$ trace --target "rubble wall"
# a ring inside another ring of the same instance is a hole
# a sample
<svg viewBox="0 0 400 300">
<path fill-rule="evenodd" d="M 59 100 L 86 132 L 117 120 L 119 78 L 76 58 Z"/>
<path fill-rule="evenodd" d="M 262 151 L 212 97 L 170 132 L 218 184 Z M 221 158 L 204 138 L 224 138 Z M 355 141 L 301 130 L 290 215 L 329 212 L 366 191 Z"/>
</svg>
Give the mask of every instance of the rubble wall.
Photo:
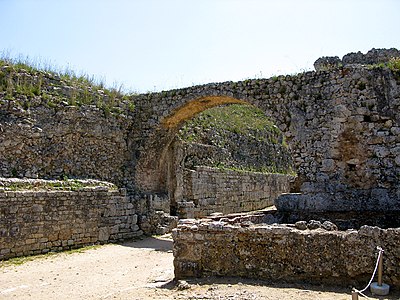
<svg viewBox="0 0 400 300">
<path fill-rule="evenodd" d="M 370 278 L 375 266 L 377 255 L 377 246 L 383 247 L 384 251 L 383 281 L 393 287 L 400 288 L 400 252 L 398 246 L 400 242 L 400 228 L 381 229 L 377 227 L 364 226 L 357 230 L 340 231 L 336 230 L 331 231 L 321 228 L 313 230 L 308 229 L 300 230 L 293 226 L 260 224 L 256 225 L 236 224 L 230 224 L 220 221 L 201 221 L 187 220 L 179 225 L 173 233 L 174 243 L 174 256 L 175 278 L 180 278 L 214 276 L 238 276 L 265 280 L 295 282 L 301 281 L 339 285 L 353 285 L 357 287 L 364 286 Z"/>
<path fill-rule="evenodd" d="M 0 191 L 0 259 L 7 259 L 12 257 L 46 253 L 50 251 L 58 251 L 90 245 L 117 241 L 142 235 L 143 233 L 137 225 L 138 216 L 134 212 L 133 205 L 123 191 L 109 189 L 105 187 L 97 187 L 95 188 L 84 188 L 74 191 L 70 190 L 16 191 Z"/>
<path fill-rule="evenodd" d="M 242 171 L 224 170 L 208 167 L 198 167 L 193 170 L 185 169 L 184 174 L 183 187 L 183 198 L 185 202 L 191 202 L 194 204 L 192 217 L 203 217 L 215 212 L 219 212 L 225 214 L 256 210 L 261 209 L 274 204 L 274 200 L 282 193 L 288 193 L 290 188 L 290 180 L 291 176 L 282 174 L 270 174 Z"/>
<path fill-rule="evenodd" d="M 22 78 L 29 77 L 29 82 L 41 79 L 40 92 L 27 95 L 0 90 L 0 176 L 6 177 L 49 178 L 93 178 L 112 182 L 136 195 L 170 195 L 164 163 L 170 146 L 183 123 L 200 112 L 215 106 L 234 103 L 254 105 L 263 111 L 284 134 L 292 155 L 298 176 L 293 192 L 301 192 L 304 196 L 290 197 L 290 203 L 282 203 L 282 208 L 301 207 L 305 201 L 307 209 L 317 207 L 318 211 L 337 210 L 344 202 L 350 208 L 353 201 L 357 207 L 365 207 L 359 203 L 377 203 L 372 206 L 387 210 L 397 206 L 400 200 L 400 72 L 398 68 L 382 64 L 400 55 L 398 50 L 373 49 L 364 56 L 360 53 L 345 56 L 342 61 L 335 59 L 330 63 L 323 59 L 315 70 L 294 75 L 276 76 L 266 79 L 252 79 L 236 82 L 213 83 L 167 91 L 128 96 L 131 108 L 115 106 L 100 88 L 84 89 L 77 94 L 61 79 L 48 74 L 30 74 L 26 70 L 10 77 L 8 65 L 1 68 L 2 82 L 14 81 L 15 87 Z M 78 106 L 75 100 L 82 96 L 91 100 L 108 99 L 104 103 L 110 102 L 110 106 L 103 110 L 82 100 Z"/>
</svg>

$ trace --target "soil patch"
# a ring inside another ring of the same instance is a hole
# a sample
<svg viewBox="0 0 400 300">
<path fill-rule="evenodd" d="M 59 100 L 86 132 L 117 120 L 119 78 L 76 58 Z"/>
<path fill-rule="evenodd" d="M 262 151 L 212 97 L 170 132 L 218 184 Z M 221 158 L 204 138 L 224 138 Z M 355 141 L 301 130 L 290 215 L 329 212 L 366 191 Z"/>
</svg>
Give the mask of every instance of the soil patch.
<svg viewBox="0 0 400 300">
<path fill-rule="evenodd" d="M 64 253 L 41 257 L 20 265 L 5 265 L 0 262 L 0 299 L 141 299 L 197 299 L 217 299 L 221 300 L 230 299 L 280 299 L 284 300 L 293 299 L 351 299 L 348 286 L 342 289 L 321 286 L 272 284 L 268 282 L 234 278 L 208 278 L 174 282 L 172 244 L 171 237 L 167 235 L 160 237 L 151 237 L 121 244 L 110 244 L 80 252 L 68 254 Z M 390 294 L 390 297 L 373 299 L 400 299 L 399 295 Z"/>
</svg>

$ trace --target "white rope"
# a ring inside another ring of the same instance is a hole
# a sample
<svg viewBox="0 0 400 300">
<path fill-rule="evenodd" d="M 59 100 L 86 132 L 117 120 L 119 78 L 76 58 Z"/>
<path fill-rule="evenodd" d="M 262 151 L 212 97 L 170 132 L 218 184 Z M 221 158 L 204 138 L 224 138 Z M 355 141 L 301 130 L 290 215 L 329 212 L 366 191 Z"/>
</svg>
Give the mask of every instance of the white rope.
<svg viewBox="0 0 400 300">
<path fill-rule="evenodd" d="M 382 255 L 384 251 L 381 247 L 377 246 L 377 250 L 379 250 L 379 252 L 375 267 L 373 274 L 369 282 L 365 288 L 361 290 L 358 290 L 354 288 L 354 291 L 358 293 L 364 297 L 368 299 L 373 299 L 368 297 L 362 292 L 366 291 L 371 284 L 376 274 L 376 272 L 378 268 L 380 258 Z"/>
<path fill-rule="evenodd" d="M 364 292 L 359 291 L 356 289 L 354 289 L 357 293 L 364 297 L 368 299 L 373 299 L 371 298 L 370 298 L 363 293 Z"/>
</svg>

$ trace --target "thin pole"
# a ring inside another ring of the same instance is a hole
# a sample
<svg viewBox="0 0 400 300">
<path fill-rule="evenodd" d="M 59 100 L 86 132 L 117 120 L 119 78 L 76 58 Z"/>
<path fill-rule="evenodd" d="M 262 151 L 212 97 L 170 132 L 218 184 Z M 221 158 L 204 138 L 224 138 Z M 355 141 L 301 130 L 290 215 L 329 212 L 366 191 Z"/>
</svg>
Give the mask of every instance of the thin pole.
<svg viewBox="0 0 400 300">
<path fill-rule="evenodd" d="M 382 286 L 382 281 L 383 265 L 383 251 L 379 257 L 378 272 L 378 286 Z"/>
<path fill-rule="evenodd" d="M 352 300 L 358 300 L 359 299 L 358 294 L 358 292 L 353 289 L 352 292 Z"/>
</svg>

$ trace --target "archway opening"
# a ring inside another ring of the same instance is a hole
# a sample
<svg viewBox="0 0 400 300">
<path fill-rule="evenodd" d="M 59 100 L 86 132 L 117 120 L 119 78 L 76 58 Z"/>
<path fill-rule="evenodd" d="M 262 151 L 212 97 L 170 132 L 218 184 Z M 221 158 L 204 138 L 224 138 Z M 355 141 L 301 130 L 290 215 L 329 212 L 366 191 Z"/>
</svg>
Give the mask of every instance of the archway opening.
<svg viewBox="0 0 400 300">
<path fill-rule="evenodd" d="M 147 139 L 145 144 L 138 155 L 138 161 L 135 167 L 135 185 L 138 190 L 147 193 L 167 193 L 166 182 L 166 166 L 164 162 L 167 158 L 171 144 L 174 140 L 179 129 L 184 123 L 203 111 L 216 106 L 227 104 L 241 103 L 245 104 L 245 101 L 226 96 L 207 96 L 193 99 L 178 107 L 161 120 L 159 125 L 153 129 L 151 134 Z"/>
<path fill-rule="evenodd" d="M 179 116 L 185 118 L 175 118 L 167 124 L 179 124 L 173 138 L 166 148 L 160 163 L 160 174 L 163 179 L 170 203 L 170 214 L 182 217 L 198 217 L 217 212 L 226 213 L 248 211 L 262 208 L 273 203 L 274 198 L 280 193 L 289 191 L 288 175 L 295 176 L 292 157 L 288 146 L 282 133 L 260 109 L 240 101 L 236 103 L 223 103 L 215 107 L 209 108 L 198 113 L 187 120 L 189 110 Z M 188 210 L 193 210 L 194 214 L 189 214 Z"/>
</svg>

